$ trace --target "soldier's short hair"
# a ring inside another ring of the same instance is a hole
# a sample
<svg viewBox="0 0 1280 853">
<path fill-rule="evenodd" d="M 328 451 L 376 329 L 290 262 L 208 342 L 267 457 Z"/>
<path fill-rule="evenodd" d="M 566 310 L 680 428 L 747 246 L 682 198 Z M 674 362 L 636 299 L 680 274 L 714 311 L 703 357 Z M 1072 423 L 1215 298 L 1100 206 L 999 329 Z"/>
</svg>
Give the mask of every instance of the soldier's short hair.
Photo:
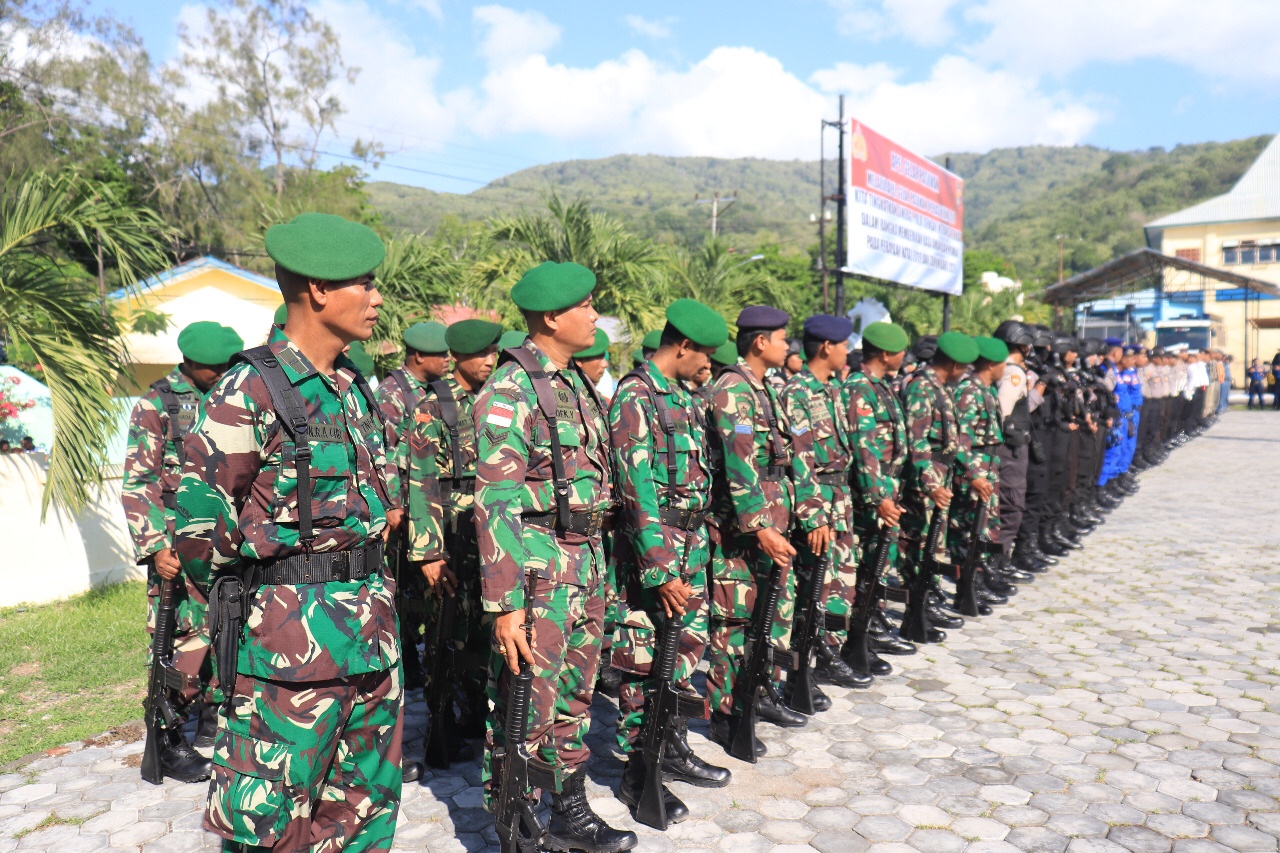
<svg viewBox="0 0 1280 853">
<path fill-rule="evenodd" d="M 771 329 L 749 328 L 751 329 L 740 329 L 736 338 L 736 346 L 739 357 L 745 357 L 750 351 L 752 345 L 757 337 L 770 335 L 775 330 Z"/>
</svg>

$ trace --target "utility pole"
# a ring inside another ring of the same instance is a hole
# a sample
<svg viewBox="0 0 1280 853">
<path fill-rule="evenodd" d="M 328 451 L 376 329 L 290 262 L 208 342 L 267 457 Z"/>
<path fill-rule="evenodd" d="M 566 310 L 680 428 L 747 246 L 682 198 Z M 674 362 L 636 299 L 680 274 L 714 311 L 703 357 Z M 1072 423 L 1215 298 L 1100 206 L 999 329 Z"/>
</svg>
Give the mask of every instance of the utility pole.
<svg viewBox="0 0 1280 853">
<path fill-rule="evenodd" d="M 721 207 L 721 197 L 718 191 L 713 193 L 711 199 L 703 199 L 695 195 L 695 203 L 700 204 L 711 204 L 712 208 L 711 229 L 711 234 L 714 240 L 718 234 L 718 221 L 719 215 L 730 208 L 738 199 L 738 193 L 736 189 Z"/>
<path fill-rule="evenodd" d="M 839 99 L 838 132 L 838 154 L 839 160 L 837 176 L 838 184 L 838 192 L 834 197 L 837 202 L 837 237 L 836 257 L 837 263 L 835 289 L 835 314 L 840 317 L 845 315 L 844 271 L 847 263 L 846 228 L 846 179 L 845 144 L 846 131 L 845 124 L 844 95 L 840 94 Z"/>
<path fill-rule="evenodd" d="M 1066 235 L 1058 234 L 1055 239 L 1057 239 L 1059 251 L 1059 272 L 1058 283 L 1061 284 L 1064 279 L 1064 254 L 1063 243 L 1066 238 Z"/>
<path fill-rule="evenodd" d="M 822 287 L 823 313 L 829 313 L 828 277 L 826 263 L 825 227 L 826 213 L 825 156 L 825 130 L 828 124 L 827 120 L 821 120 L 820 127 L 820 158 L 819 162 L 820 176 L 820 201 L 818 218 L 820 250 L 817 263 Z"/>
</svg>

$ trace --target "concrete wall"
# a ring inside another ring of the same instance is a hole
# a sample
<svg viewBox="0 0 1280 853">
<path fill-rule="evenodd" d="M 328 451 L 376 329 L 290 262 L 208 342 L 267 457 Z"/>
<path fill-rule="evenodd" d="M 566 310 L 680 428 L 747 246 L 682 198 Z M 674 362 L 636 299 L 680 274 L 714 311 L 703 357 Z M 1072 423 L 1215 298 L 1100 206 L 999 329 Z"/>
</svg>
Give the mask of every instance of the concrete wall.
<svg viewBox="0 0 1280 853">
<path fill-rule="evenodd" d="M 43 524 L 40 519 L 40 506 L 47 464 L 44 454 L 16 454 L 0 456 L 0 540 L 5 546 L 0 552 L 0 607 L 59 600 L 107 583 L 145 578 L 145 571 L 133 562 L 133 549 L 121 507 L 119 466 L 108 471 L 106 481 L 96 500 L 74 517 L 51 507 Z"/>
</svg>

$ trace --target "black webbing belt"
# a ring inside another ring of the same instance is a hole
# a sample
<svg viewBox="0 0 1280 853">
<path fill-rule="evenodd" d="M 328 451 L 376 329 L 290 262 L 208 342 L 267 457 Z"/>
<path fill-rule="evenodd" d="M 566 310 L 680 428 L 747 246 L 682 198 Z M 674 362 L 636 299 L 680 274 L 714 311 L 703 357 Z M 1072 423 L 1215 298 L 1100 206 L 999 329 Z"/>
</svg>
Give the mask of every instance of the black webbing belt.
<svg viewBox="0 0 1280 853">
<path fill-rule="evenodd" d="M 679 529 L 686 532 L 695 530 L 702 526 L 708 516 L 708 512 L 704 510 L 673 509 L 668 508 L 659 510 L 659 520 L 663 525 Z"/>
<path fill-rule="evenodd" d="M 849 478 L 847 473 L 841 472 L 819 474 L 815 475 L 815 481 L 820 484 L 832 487 L 844 487 L 849 485 Z"/>
<path fill-rule="evenodd" d="M 552 512 L 540 513 L 522 513 L 521 518 L 524 523 L 543 528 L 561 534 L 572 533 L 588 537 L 598 536 L 601 532 L 605 516 L 603 511 L 596 512 L 570 513 L 569 524 L 560 524 L 561 520 L 557 513 Z"/>
<path fill-rule="evenodd" d="M 771 465 L 758 469 L 760 482 L 780 482 L 785 480 L 788 475 L 788 467 L 781 465 Z"/>
<path fill-rule="evenodd" d="M 351 582 L 363 580 L 383 569 L 383 543 L 380 539 L 360 548 L 345 551 L 298 554 L 268 563 L 260 563 L 250 566 L 245 573 L 246 582 L 251 590 L 259 586 L 280 584 L 293 585 L 336 582 Z"/>
</svg>

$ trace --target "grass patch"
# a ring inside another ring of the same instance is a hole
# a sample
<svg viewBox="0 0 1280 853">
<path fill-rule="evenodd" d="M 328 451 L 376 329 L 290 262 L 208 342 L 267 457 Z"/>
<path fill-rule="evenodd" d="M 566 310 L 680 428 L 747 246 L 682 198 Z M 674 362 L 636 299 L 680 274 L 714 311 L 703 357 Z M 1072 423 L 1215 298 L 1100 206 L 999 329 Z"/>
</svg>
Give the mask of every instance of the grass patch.
<svg viewBox="0 0 1280 853">
<path fill-rule="evenodd" d="M 145 583 L 133 582 L 100 588 L 58 603 L 20 608 L 0 609 L 0 765 L 30 753 L 89 737 L 142 715 L 141 703 L 145 692 L 146 614 Z"/>
<path fill-rule="evenodd" d="M 87 818 L 65 818 L 53 813 L 48 816 L 39 824 L 34 827 L 22 830 L 12 836 L 16 839 L 20 839 L 27 835 L 52 827 L 63 825 L 81 825 L 86 822 Z"/>
</svg>

